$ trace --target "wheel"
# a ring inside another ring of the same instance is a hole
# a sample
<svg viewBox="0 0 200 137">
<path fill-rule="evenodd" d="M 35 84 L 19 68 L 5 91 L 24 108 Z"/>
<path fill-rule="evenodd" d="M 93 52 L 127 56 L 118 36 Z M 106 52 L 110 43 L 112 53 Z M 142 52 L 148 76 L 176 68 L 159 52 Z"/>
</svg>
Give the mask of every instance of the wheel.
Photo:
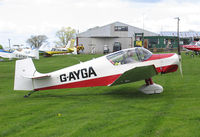
<svg viewBox="0 0 200 137">
<path fill-rule="evenodd" d="M 28 95 L 24 95 L 24 98 L 30 97 Z"/>
</svg>

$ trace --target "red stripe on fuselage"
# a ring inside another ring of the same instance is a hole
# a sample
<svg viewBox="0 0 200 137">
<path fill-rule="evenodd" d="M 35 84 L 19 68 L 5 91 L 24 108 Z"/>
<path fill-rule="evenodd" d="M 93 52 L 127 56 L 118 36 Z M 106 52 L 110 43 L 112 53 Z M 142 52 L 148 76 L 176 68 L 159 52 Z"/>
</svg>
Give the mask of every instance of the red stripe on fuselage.
<svg viewBox="0 0 200 137">
<path fill-rule="evenodd" d="M 156 68 L 157 72 L 160 73 L 165 73 L 174 72 L 178 69 L 178 65 L 177 64 L 173 64 L 171 65 L 159 67 Z M 147 60 L 145 61 L 148 61 L 162 59 L 168 58 L 174 55 L 174 53 L 168 53 L 166 54 L 154 54 Z"/>
<path fill-rule="evenodd" d="M 35 91 L 43 90 L 56 89 L 71 88 L 89 87 L 102 86 L 106 86 L 111 84 L 122 74 L 118 74 L 116 75 L 109 76 L 98 78 L 92 79 L 80 81 L 71 83 L 69 83 L 58 85 L 47 87 L 35 89 Z"/>
<path fill-rule="evenodd" d="M 165 54 L 154 54 L 148 59 L 144 61 L 147 61 L 154 60 L 167 58 L 173 56 L 175 54 L 173 53 L 169 53 Z"/>
<path fill-rule="evenodd" d="M 167 66 L 159 67 L 156 68 L 157 72 L 161 73 L 160 72 L 163 74 L 167 73 L 174 72 L 178 69 L 178 65 L 171 65 Z"/>
</svg>

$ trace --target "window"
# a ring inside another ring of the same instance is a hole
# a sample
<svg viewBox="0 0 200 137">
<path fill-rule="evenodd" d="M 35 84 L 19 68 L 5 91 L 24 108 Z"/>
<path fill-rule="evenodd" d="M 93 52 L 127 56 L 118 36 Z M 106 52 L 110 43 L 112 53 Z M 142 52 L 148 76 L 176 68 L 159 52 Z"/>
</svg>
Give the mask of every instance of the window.
<svg viewBox="0 0 200 137">
<path fill-rule="evenodd" d="M 128 31 L 128 26 L 115 26 L 114 29 L 116 31 Z"/>
<path fill-rule="evenodd" d="M 140 48 L 133 48 L 129 50 L 122 51 L 116 52 L 107 56 L 107 58 L 112 64 L 116 66 L 119 65 L 134 63 L 144 61 L 151 57 L 152 53 L 149 51 L 143 48 L 139 47 Z"/>
<path fill-rule="evenodd" d="M 119 42 L 115 42 L 113 48 L 113 52 L 115 52 L 121 50 L 121 43 Z"/>
<path fill-rule="evenodd" d="M 126 54 L 122 51 L 118 51 L 120 52 L 116 52 L 107 56 L 107 59 L 114 65 L 121 65 L 123 60 L 123 55 Z"/>
<path fill-rule="evenodd" d="M 152 38 L 154 39 L 149 39 L 149 41 L 148 45 L 149 43 L 148 47 L 150 48 L 154 48 L 154 46 L 155 46 L 159 43 L 158 40 L 159 39 Z"/>
</svg>

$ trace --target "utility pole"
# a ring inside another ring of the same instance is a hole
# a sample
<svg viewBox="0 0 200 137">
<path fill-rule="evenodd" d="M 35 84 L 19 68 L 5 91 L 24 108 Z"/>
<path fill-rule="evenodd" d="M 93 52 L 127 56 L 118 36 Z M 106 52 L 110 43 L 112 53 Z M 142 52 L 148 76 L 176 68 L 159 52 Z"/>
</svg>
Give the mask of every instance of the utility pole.
<svg viewBox="0 0 200 137">
<path fill-rule="evenodd" d="M 9 49 L 11 49 L 11 47 L 10 43 L 11 39 L 8 39 L 9 43 Z"/>
<path fill-rule="evenodd" d="M 178 45 L 178 49 L 179 63 L 180 61 L 179 65 L 181 76 L 183 77 L 182 67 L 181 58 L 180 44 L 179 40 L 180 42 L 179 33 L 179 26 L 180 18 L 178 17 L 174 18 L 177 19 L 177 37 Z"/>
<path fill-rule="evenodd" d="M 178 49 L 178 54 L 181 55 L 180 49 L 180 45 L 179 42 L 180 44 L 179 31 L 179 26 L 180 18 L 178 17 L 174 18 L 177 19 L 177 35 Z"/>
</svg>

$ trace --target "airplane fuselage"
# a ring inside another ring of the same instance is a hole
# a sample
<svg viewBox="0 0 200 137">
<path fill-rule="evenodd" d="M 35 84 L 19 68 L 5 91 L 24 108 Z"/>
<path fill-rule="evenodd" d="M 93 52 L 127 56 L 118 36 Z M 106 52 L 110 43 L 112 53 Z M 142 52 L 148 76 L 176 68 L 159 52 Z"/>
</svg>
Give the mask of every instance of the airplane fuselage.
<svg viewBox="0 0 200 137">
<path fill-rule="evenodd" d="M 12 52 L 6 51 L 1 50 L 0 53 L 0 57 L 12 59 L 13 58 L 21 59 L 28 58 L 38 59 L 39 57 L 39 52 L 38 55 L 32 53 L 31 51 L 27 52 L 20 52 L 16 50 Z"/>
<path fill-rule="evenodd" d="M 36 90 L 46 90 L 50 89 L 69 88 L 85 87 L 104 86 L 109 86 L 125 72 L 135 68 L 137 67 L 148 66 L 152 65 L 155 66 L 157 72 L 164 73 L 173 72 L 177 70 L 179 61 L 178 59 L 178 55 L 176 54 L 153 54 L 150 58 L 144 61 L 138 61 L 133 63 L 117 65 L 112 64 L 107 57 L 110 55 L 100 57 L 96 59 L 95 59 L 82 63 L 69 67 L 49 73 L 46 74 L 51 76 L 49 78 L 37 79 L 33 79 L 34 86 L 33 89 Z M 41 74 L 39 73 L 35 73 L 35 77 L 39 76 Z"/>
</svg>

